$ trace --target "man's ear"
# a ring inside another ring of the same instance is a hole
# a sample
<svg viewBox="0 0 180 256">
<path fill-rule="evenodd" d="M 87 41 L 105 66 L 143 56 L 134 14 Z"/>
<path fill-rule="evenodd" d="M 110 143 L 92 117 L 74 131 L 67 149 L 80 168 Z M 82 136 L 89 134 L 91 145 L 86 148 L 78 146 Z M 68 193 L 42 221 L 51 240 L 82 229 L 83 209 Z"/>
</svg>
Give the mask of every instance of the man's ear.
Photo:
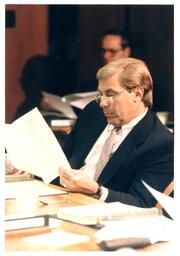
<svg viewBox="0 0 180 256">
<path fill-rule="evenodd" d="M 138 86 L 133 89 L 134 93 L 134 101 L 137 101 L 135 102 L 140 101 L 141 101 L 144 95 L 144 88 L 140 86 Z"/>
</svg>

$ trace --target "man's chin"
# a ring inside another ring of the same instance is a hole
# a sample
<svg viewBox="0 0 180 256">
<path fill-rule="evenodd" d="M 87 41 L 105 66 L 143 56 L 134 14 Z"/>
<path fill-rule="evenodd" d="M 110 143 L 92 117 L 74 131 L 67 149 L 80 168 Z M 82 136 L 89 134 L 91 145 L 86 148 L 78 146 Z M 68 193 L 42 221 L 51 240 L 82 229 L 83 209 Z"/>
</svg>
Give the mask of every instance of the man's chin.
<svg viewBox="0 0 180 256">
<path fill-rule="evenodd" d="M 115 125 L 115 123 L 116 123 L 114 118 L 110 117 L 107 117 L 107 120 L 108 124 Z"/>
<path fill-rule="evenodd" d="M 121 126 L 120 122 L 118 122 L 117 117 L 115 118 L 110 117 L 112 118 L 108 117 L 105 117 L 107 118 L 107 123 L 114 126 L 114 127 L 118 127 Z"/>
</svg>

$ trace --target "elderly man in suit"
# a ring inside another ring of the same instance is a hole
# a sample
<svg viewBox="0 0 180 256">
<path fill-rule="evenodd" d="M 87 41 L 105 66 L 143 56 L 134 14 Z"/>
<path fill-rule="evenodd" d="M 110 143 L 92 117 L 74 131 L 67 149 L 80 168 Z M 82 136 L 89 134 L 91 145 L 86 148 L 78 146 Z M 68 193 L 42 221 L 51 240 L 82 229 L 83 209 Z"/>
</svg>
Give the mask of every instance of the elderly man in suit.
<svg viewBox="0 0 180 256">
<path fill-rule="evenodd" d="M 108 63 L 97 72 L 97 78 L 99 81 L 97 99 L 89 104 L 82 112 L 76 123 L 74 128 L 70 134 L 66 138 L 63 149 L 73 169 L 65 170 L 62 166 L 60 169 L 60 182 L 68 191 L 75 192 L 80 192 L 107 202 L 119 201 L 128 204 L 143 207 L 150 207 L 155 206 L 156 201 L 141 182 L 143 180 L 156 189 L 162 192 L 168 184 L 173 178 L 173 135 L 159 120 L 155 114 L 151 111 L 153 86 L 151 75 L 145 63 L 139 59 L 129 58 L 121 58 L 121 59 Z"/>
</svg>

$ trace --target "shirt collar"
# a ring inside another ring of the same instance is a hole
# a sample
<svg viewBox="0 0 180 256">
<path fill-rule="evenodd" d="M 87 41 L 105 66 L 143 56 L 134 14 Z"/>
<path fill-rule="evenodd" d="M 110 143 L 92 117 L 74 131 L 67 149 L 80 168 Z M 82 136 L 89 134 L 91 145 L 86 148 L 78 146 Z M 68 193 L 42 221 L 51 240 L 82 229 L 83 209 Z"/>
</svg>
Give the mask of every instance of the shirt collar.
<svg viewBox="0 0 180 256">
<path fill-rule="evenodd" d="M 142 119 L 143 119 L 143 118 L 146 114 L 148 110 L 147 108 L 145 111 L 145 112 L 131 120 L 131 121 L 121 127 L 121 130 L 123 134 L 126 133 L 127 133 L 132 130 L 137 123 Z"/>
<path fill-rule="evenodd" d="M 131 131 L 135 125 L 142 119 L 143 119 L 143 118 L 146 114 L 148 110 L 148 107 L 142 114 L 136 117 L 126 124 L 124 125 L 122 125 L 121 130 L 122 134 L 124 135 Z M 109 132 L 110 131 L 115 128 L 114 127 L 114 126 L 110 124 L 109 123 L 107 128 Z"/>
</svg>

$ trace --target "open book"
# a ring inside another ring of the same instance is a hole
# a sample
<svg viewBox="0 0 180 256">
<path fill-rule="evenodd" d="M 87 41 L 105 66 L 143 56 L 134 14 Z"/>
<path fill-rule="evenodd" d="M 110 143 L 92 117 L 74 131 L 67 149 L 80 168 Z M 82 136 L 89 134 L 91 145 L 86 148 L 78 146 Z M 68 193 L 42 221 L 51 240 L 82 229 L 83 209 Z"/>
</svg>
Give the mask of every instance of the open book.
<svg viewBox="0 0 180 256">
<path fill-rule="evenodd" d="M 131 218 L 133 217 L 152 216 L 160 215 L 161 211 L 158 209 L 154 207 L 150 208 L 142 208 L 124 204 L 119 202 L 114 202 L 110 203 L 104 203 L 96 205 L 95 204 L 91 205 L 66 207 L 60 207 L 57 214 L 58 218 L 77 223 L 85 225 L 95 225 L 104 220 L 115 220 Z"/>
<path fill-rule="evenodd" d="M 67 169 L 71 169 L 68 161 L 61 147 L 52 131 L 49 127 L 46 122 L 37 108 L 33 109 L 21 117 L 16 120 L 11 124 L 6 125 L 5 130 L 5 146 L 8 153 L 9 157 L 13 164 L 17 169 L 26 171 L 34 175 L 41 177 L 45 183 L 49 183 L 54 179 L 59 176 L 59 167 L 63 167 Z"/>
</svg>

